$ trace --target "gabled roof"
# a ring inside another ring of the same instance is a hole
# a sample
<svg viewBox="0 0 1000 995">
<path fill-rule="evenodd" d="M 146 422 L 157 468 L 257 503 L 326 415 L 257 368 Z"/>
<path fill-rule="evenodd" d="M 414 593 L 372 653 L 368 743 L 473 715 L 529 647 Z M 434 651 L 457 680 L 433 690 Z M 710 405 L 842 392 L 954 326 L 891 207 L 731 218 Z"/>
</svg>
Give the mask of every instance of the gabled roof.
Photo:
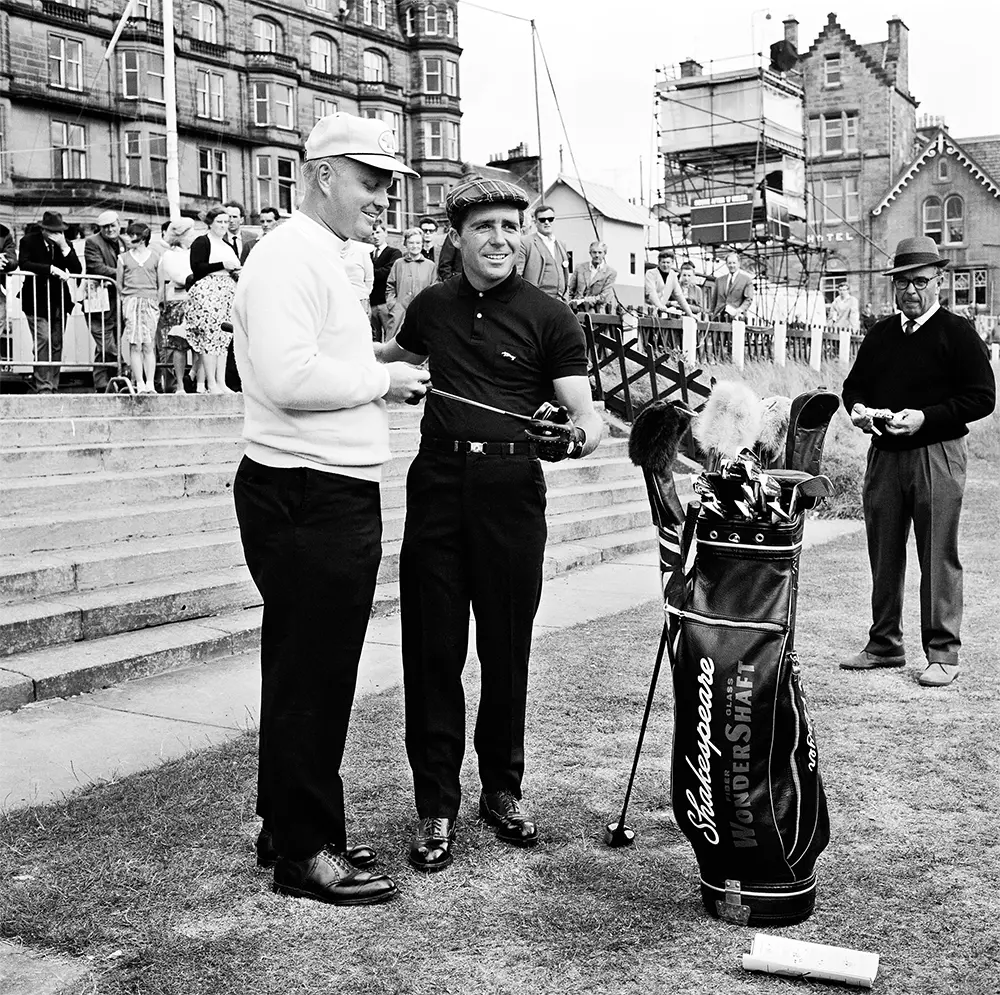
<svg viewBox="0 0 1000 995">
<path fill-rule="evenodd" d="M 994 198 L 1000 200 L 1000 187 L 990 174 L 984 170 L 965 147 L 952 138 L 945 129 L 939 128 L 933 134 L 914 160 L 905 168 L 900 176 L 878 204 L 872 211 L 873 215 L 878 215 L 894 200 L 926 163 L 942 155 L 953 156 L 958 163 L 968 170 L 977 181 L 992 194 Z M 973 143 L 995 143 L 995 154 L 1000 162 L 1000 137 L 992 139 L 972 139 Z"/>
<path fill-rule="evenodd" d="M 890 86 L 895 86 L 894 74 L 890 74 L 882 64 L 882 55 L 884 51 L 885 42 L 879 42 L 868 45 L 863 45 L 854 40 L 850 34 L 837 22 L 836 13 L 829 13 L 827 23 L 823 28 L 810 48 L 800 55 L 800 59 L 805 59 L 814 53 L 823 39 L 839 32 L 842 37 L 842 43 L 850 51 L 882 82 Z"/>
<path fill-rule="evenodd" d="M 561 183 L 568 187 L 582 199 L 589 202 L 592 209 L 608 219 L 643 226 L 649 225 L 651 220 L 648 210 L 630 203 L 609 187 L 587 181 L 582 183 L 579 179 L 560 173 L 556 180 L 551 184 L 546 192 L 547 197 L 556 185 Z"/>
<path fill-rule="evenodd" d="M 993 179 L 1000 182 L 1000 135 L 965 138 L 957 141 L 973 160 Z"/>
</svg>

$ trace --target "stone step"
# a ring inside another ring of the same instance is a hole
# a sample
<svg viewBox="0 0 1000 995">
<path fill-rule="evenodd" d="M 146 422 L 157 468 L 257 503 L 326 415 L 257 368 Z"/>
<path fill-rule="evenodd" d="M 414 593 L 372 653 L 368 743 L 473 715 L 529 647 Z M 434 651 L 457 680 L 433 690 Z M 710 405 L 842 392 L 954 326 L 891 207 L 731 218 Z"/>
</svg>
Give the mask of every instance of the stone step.
<svg viewBox="0 0 1000 995">
<path fill-rule="evenodd" d="M 0 711 L 9 711 L 35 701 L 78 694 L 176 668 L 215 661 L 255 650 L 259 645 L 260 607 L 249 607 L 220 612 L 212 617 L 178 621 L 132 632 L 122 632 L 79 642 L 48 646 L 0 659 Z M 544 564 L 544 577 L 548 580 L 569 570 L 585 568 L 656 547 L 656 534 L 651 525 L 574 542 L 549 543 Z M 398 589 L 396 583 L 381 583 L 377 589 L 372 616 L 384 616 L 398 611 Z"/>
<path fill-rule="evenodd" d="M 0 445 L 6 448 L 43 448 L 59 446 L 95 446 L 112 443 L 131 443 L 199 437 L 238 437 L 242 434 L 243 421 L 241 412 L 217 414 L 156 415 L 146 414 L 132 417 L 94 416 L 51 419 L 35 418 L 8 419 L 0 423 Z"/>
</svg>

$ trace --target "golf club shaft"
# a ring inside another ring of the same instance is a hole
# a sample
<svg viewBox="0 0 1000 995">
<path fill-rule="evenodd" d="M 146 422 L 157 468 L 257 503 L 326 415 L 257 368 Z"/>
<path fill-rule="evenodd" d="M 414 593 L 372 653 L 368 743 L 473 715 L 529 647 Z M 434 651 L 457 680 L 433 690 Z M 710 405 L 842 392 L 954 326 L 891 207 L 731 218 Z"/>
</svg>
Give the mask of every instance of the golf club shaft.
<svg viewBox="0 0 1000 995">
<path fill-rule="evenodd" d="M 565 433 L 570 426 L 535 418 L 522 414 L 508 411 L 504 409 L 456 395 L 431 386 L 427 390 L 426 395 L 434 394 L 443 398 L 509 417 L 535 424 L 539 426 L 552 428 Z"/>
</svg>

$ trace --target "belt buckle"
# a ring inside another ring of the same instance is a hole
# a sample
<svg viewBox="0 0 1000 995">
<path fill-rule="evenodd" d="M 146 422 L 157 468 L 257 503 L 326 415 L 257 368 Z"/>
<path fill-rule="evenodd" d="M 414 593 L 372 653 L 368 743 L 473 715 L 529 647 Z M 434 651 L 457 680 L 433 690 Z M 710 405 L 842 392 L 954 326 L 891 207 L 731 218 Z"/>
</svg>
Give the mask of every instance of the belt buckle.
<svg viewBox="0 0 1000 995">
<path fill-rule="evenodd" d="M 482 454 L 484 450 L 484 443 L 480 442 L 469 442 L 469 453 L 475 453 Z"/>
</svg>

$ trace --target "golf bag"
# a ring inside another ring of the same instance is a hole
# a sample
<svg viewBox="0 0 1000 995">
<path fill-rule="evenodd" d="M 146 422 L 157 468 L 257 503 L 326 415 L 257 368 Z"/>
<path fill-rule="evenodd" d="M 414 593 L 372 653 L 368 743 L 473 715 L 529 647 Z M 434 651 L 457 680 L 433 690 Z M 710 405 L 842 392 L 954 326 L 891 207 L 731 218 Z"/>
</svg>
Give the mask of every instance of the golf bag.
<svg viewBox="0 0 1000 995">
<path fill-rule="evenodd" d="M 680 543 L 680 567 L 668 580 L 665 601 L 668 652 L 673 676 L 675 711 L 672 765 L 672 802 L 678 825 L 691 842 L 700 866 L 702 899 L 709 914 L 744 924 L 788 924 L 809 917 L 815 902 L 815 861 L 829 841 L 829 823 L 815 740 L 793 645 L 799 562 L 804 528 L 803 512 L 779 525 L 701 517 L 692 509 Z"/>
</svg>

